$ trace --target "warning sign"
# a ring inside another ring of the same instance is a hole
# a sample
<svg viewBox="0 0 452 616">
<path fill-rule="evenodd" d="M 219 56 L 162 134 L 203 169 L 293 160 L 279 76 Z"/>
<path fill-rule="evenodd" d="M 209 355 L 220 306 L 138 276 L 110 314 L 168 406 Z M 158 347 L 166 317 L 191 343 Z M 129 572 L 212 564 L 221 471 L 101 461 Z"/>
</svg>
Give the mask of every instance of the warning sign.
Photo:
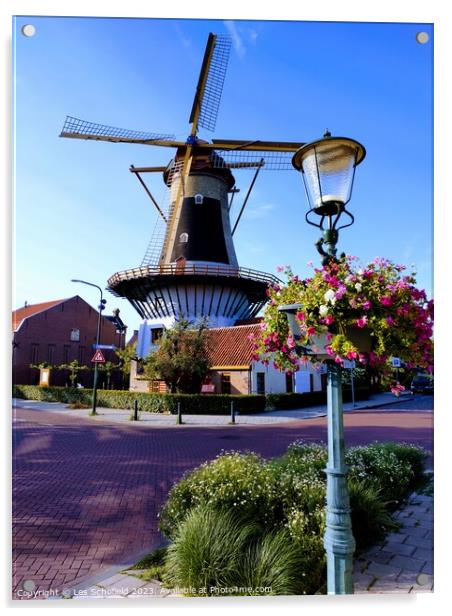
<svg viewBox="0 0 452 616">
<path fill-rule="evenodd" d="M 105 363 L 106 361 L 104 356 L 101 350 L 99 349 L 97 349 L 91 361 L 93 363 Z"/>
</svg>

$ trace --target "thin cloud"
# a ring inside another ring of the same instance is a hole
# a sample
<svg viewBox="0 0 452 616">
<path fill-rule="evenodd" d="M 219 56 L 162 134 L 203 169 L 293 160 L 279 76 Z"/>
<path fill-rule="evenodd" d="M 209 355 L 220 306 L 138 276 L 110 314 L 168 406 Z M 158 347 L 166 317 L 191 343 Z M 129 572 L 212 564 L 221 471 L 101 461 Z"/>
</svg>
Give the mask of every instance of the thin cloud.
<svg viewBox="0 0 452 616">
<path fill-rule="evenodd" d="M 274 210 L 274 204 L 270 203 L 255 205 L 249 208 L 249 210 L 244 214 L 247 218 L 255 220 L 263 218 L 267 216 L 270 211 Z"/>
<path fill-rule="evenodd" d="M 243 42 L 242 38 L 239 34 L 238 30 L 234 21 L 224 21 L 224 24 L 229 33 L 231 37 L 234 48 L 240 58 L 243 58 L 246 52 L 246 48 Z"/>
</svg>

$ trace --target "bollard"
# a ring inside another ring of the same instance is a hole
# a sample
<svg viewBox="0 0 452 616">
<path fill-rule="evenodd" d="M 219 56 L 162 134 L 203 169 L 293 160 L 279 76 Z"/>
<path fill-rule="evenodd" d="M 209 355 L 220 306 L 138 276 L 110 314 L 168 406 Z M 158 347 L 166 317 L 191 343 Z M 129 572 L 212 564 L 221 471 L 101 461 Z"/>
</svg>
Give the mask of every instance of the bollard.
<svg viewBox="0 0 452 616">
<path fill-rule="evenodd" d="M 235 416 L 234 403 L 235 402 L 231 401 L 231 424 L 235 424 Z"/>
<path fill-rule="evenodd" d="M 179 401 L 177 404 L 177 420 L 176 424 L 178 425 L 182 424 L 182 421 L 181 406 Z"/>
<path fill-rule="evenodd" d="M 134 421 L 138 421 L 138 402 L 136 399 L 134 402 Z"/>
</svg>

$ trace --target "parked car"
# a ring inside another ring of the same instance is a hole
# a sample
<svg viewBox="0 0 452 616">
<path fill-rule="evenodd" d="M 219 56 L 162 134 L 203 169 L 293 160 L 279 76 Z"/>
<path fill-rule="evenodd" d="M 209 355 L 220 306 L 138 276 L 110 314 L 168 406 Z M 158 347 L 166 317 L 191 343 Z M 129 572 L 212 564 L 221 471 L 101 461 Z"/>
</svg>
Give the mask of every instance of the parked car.
<svg viewBox="0 0 452 616">
<path fill-rule="evenodd" d="M 410 389 L 412 394 L 419 393 L 424 393 L 433 394 L 434 390 L 434 384 L 433 377 L 427 374 L 419 374 L 414 377 L 412 381 Z"/>
</svg>

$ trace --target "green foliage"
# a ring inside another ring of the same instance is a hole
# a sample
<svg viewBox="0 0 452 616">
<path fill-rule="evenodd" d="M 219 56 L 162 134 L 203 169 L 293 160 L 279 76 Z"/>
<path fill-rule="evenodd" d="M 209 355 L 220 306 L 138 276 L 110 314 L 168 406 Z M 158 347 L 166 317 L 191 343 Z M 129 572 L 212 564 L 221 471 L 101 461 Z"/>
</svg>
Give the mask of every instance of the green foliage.
<svg viewBox="0 0 452 616">
<path fill-rule="evenodd" d="M 197 326 L 192 325 L 189 321 L 183 319 L 176 322 L 174 327 L 165 330 L 159 342 L 156 350 L 145 359 L 144 373 L 148 379 L 163 379 L 172 393 L 199 393 L 204 379 L 208 374 L 210 366 L 207 356 L 207 340 L 206 335 L 207 327 L 204 322 Z"/>
<path fill-rule="evenodd" d="M 414 446 L 375 443 L 371 445 L 351 448 L 346 451 L 345 461 L 350 468 L 350 478 L 358 480 L 366 480 L 379 490 L 381 499 L 395 508 L 404 498 L 415 480 L 417 475 L 422 467 L 421 460 L 425 459 L 425 453 Z"/>
<path fill-rule="evenodd" d="M 302 552 L 292 540 L 288 531 L 284 529 L 275 532 L 269 531 L 263 533 L 257 524 L 250 521 L 244 523 L 233 511 L 216 510 L 206 507 L 198 507 L 189 512 L 183 523 L 179 527 L 173 543 L 169 548 L 166 560 L 165 582 L 185 590 L 185 594 L 194 595 L 222 596 L 241 595 L 280 595 L 301 594 L 311 591 L 309 572 L 305 568 Z"/>
<path fill-rule="evenodd" d="M 255 413 L 265 411 L 265 396 L 257 395 L 242 395 L 166 394 L 134 392 L 119 390 L 97 390 L 97 400 L 98 406 L 106 408 L 133 409 L 135 400 L 138 401 L 139 412 L 168 413 L 177 414 L 177 405 L 180 401 L 182 413 L 191 414 L 207 414 L 230 415 L 230 401 L 234 402 L 236 412 L 245 413 Z M 44 393 L 39 386 L 19 385 L 13 385 L 13 397 L 63 403 L 79 402 L 89 404 L 92 399 L 92 390 L 60 387 L 48 387 Z"/>
<path fill-rule="evenodd" d="M 363 549 L 370 546 L 379 540 L 383 539 L 386 533 L 392 530 L 396 530 L 398 526 L 392 519 L 386 503 L 382 499 L 380 493 L 375 483 L 367 480 L 359 480 L 351 478 L 348 483 L 350 500 L 352 526 L 353 534 L 358 548 Z"/>
<path fill-rule="evenodd" d="M 267 394 L 267 404 L 268 408 L 283 410 L 303 408 L 327 403 L 326 392 L 322 391 L 313 391 L 315 392 L 295 393 L 285 393 Z M 370 392 L 368 387 L 359 386 L 355 388 L 355 400 L 368 400 Z M 342 394 L 344 403 L 352 400 L 352 395 L 351 390 L 344 387 Z"/>
<path fill-rule="evenodd" d="M 79 373 L 83 371 L 89 370 L 88 366 L 80 364 L 78 360 L 74 359 L 68 364 L 63 364 L 57 367 L 60 369 L 67 370 L 70 372 L 69 377 L 70 382 L 71 380 L 71 385 L 74 387 L 76 383 Z"/>
<path fill-rule="evenodd" d="M 323 543 L 325 527 L 325 512 L 327 451 L 323 445 L 297 441 L 289 446 L 284 456 L 267 461 L 252 452 L 226 452 L 186 474 L 172 488 L 160 516 L 160 530 L 175 542 L 187 519 L 201 511 L 206 511 L 232 515 L 245 527 L 252 524 L 256 534 L 247 548 L 243 549 L 237 572 L 241 573 L 237 586 L 248 586 L 250 571 L 254 566 L 256 582 L 272 578 L 273 565 L 266 545 L 289 542 L 296 551 L 287 556 L 288 562 L 294 558 L 298 564 L 298 578 L 304 585 L 300 592 L 315 592 L 323 585 L 325 574 L 325 561 Z M 395 503 L 407 495 L 416 478 L 422 474 L 426 452 L 414 446 L 389 443 L 349 449 L 345 457 L 350 467 L 349 484 L 353 531 L 358 551 L 382 538 L 390 530 L 396 527 L 389 514 Z M 190 541 L 215 541 L 202 535 L 203 530 Z M 205 545 L 195 549 L 201 552 L 212 548 Z M 261 566 L 261 557 L 266 564 Z M 172 559 L 177 560 L 176 551 Z"/>
<path fill-rule="evenodd" d="M 136 349 L 137 344 L 136 342 L 131 345 L 127 345 L 124 349 L 115 349 L 115 353 L 118 358 L 118 366 L 125 378 L 130 375 L 131 365 L 131 361 L 137 360 Z"/>
</svg>

